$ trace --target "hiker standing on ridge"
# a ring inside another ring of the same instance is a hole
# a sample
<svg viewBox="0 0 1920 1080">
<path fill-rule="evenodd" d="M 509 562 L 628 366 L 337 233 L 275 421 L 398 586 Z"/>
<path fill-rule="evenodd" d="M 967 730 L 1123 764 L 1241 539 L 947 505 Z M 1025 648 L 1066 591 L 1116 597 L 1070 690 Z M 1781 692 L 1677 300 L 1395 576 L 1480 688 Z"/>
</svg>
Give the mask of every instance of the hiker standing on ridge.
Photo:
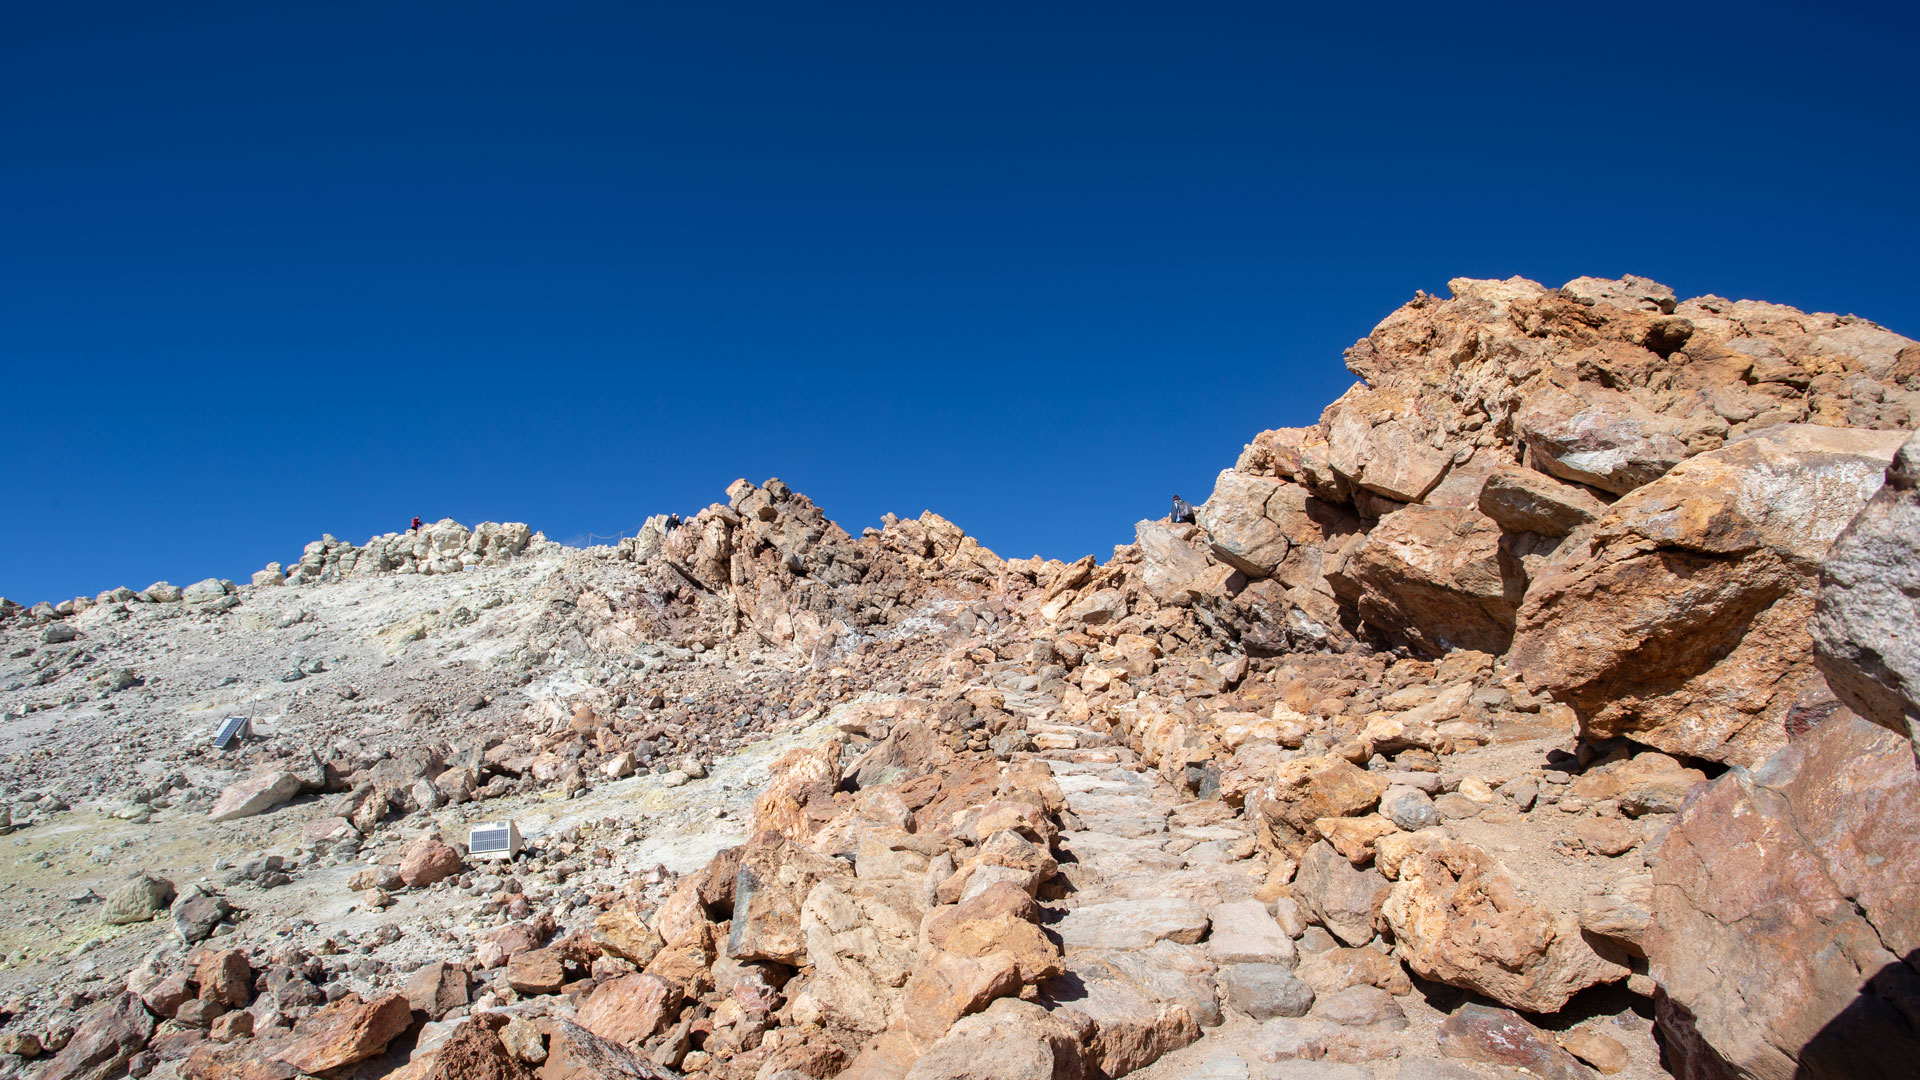
<svg viewBox="0 0 1920 1080">
<path fill-rule="evenodd" d="M 1171 523 L 1194 523 L 1195 519 L 1194 508 L 1176 493 L 1172 498 Z"/>
<path fill-rule="evenodd" d="M 409 532 L 417 532 L 423 527 L 422 519 L 417 515 L 412 518 Z"/>
</svg>

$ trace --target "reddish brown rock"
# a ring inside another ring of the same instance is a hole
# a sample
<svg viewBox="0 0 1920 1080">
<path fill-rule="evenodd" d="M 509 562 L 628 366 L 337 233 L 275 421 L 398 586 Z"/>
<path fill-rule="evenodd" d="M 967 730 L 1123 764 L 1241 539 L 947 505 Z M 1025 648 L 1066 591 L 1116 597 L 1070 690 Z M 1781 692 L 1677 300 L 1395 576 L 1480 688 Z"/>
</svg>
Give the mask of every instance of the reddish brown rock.
<svg viewBox="0 0 1920 1080">
<path fill-rule="evenodd" d="M 1538 471 L 1517 466 L 1504 466 L 1493 471 L 1484 482 L 1477 499 L 1479 510 L 1507 532 L 1529 532 L 1552 537 L 1563 536 L 1602 515 L 1607 506 L 1586 488 L 1559 480 Z"/>
<path fill-rule="evenodd" d="M 1816 728 L 1749 774 L 1730 771 L 1694 798 L 1673 824 L 1655 864 L 1650 923 L 1643 939 L 1652 974 L 1663 990 L 1659 1022 L 1693 1076 L 1712 1076 L 1722 1061 L 1735 1075 L 1792 1076 L 1808 1080 L 1908 1076 L 1920 1050 L 1913 1019 L 1920 996 L 1920 844 L 1920 778 L 1907 740 L 1856 716 L 1844 716 Z"/>
<path fill-rule="evenodd" d="M 301 791 L 303 784 L 294 773 L 281 770 L 265 770 L 224 789 L 208 813 L 209 820 L 219 822 L 259 815 L 286 803 Z"/>
<path fill-rule="evenodd" d="M 1641 834 L 1631 823 L 1618 818 L 1596 817 L 1585 817 L 1575 823 L 1574 834 L 1585 849 L 1592 854 L 1611 857 L 1623 854 L 1640 842 Z"/>
<path fill-rule="evenodd" d="M 982 1013 L 962 1018 L 907 1071 L 905 1080 L 1075 1080 L 1084 1075 L 1083 1052 L 1075 1031 L 1038 1005 L 1016 999 L 1000 999 Z"/>
<path fill-rule="evenodd" d="M 770 768 L 771 778 L 755 800 L 753 821 L 756 833 L 771 830 L 791 840 L 804 840 L 810 837 L 818 822 L 832 815 L 832 794 L 839 781 L 839 743 L 830 743 L 824 747 L 791 749 Z"/>
<path fill-rule="evenodd" d="M 1355 817 L 1366 813 L 1376 805 L 1385 785 L 1337 755 L 1322 755 L 1280 762 L 1270 781 L 1247 795 L 1247 806 L 1259 829 L 1259 837 L 1264 845 L 1297 858 L 1312 844 L 1322 839 L 1314 823 L 1323 818 Z"/>
<path fill-rule="evenodd" d="M 593 939 L 607 955 L 620 957 L 644 968 L 665 945 L 662 937 L 649 927 L 639 906 L 631 900 L 622 900 L 595 918 Z M 693 938 L 690 934 L 684 937 L 682 943 Z"/>
<path fill-rule="evenodd" d="M 1211 550 L 1217 558 L 1252 577 L 1268 577 L 1287 556 L 1289 540 L 1276 515 L 1269 517 L 1268 503 L 1285 485 L 1275 481 L 1227 470 L 1220 473 L 1211 497 L 1196 510 L 1196 520 L 1211 540 Z M 1205 565 L 1202 559 L 1200 565 L 1190 567 L 1196 575 Z"/>
<path fill-rule="evenodd" d="M 408 1029 L 412 1021 L 410 1008 L 405 997 L 394 992 L 365 1002 L 356 994 L 350 993 L 295 1025 L 295 1042 L 274 1056 L 305 1073 L 316 1073 L 365 1060 L 382 1052 L 393 1039 Z"/>
<path fill-rule="evenodd" d="M 178 1023 L 192 1028 L 204 1028 L 210 1025 L 212 1021 L 228 1011 L 226 1005 L 200 998 L 185 1002 L 176 1009 L 173 1019 Z"/>
<path fill-rule="evenodd" d="M 172 1018 L 181 1005 L 196 997 L 196 988 L 186 976 L 176 973 L 164 977 L 148 986 L 141 995 L 147 1008 L 160 1018 Z"/>
<path fill-rule="evenodd" d="M 224 949 L 207 952 L 200 956 L 195 966 L 195 980 L 199 986 L 199 997 L 202 1001 L 216 1003 L 236 1008 L 245 1006 L 252 998 L 253 971 L 243 952 L 237 949 Z"/>
<path fill-rule="evenodd" d="M 1374 937 L 1382 908 L 1389 894 L 1390 884 L 1377 869 L 1360 869 L 1323 840 L 1303 853 L 1293 888 L 1294 896 L 1307 916 L 1350 945 L 1363 945 Z"/>
<path fill-rule="evenodd" d="M 1698 442 L 1703 429 L 1701 424 L 1657 413 L 1621 391 L 1588 385 L 1573 393 L 1548 390 L 1530 397 L 1515 420 L 1532 464 L 1544 471 L 1571 482 L 1587 484 L 1619 495 L 1657 480 L 1689 455 L 1689 440 Z M 1708 421 L 1704 431 L 1720 426 Z"/>
<path fill-rule="evenodd" d="M 560 956 L 551 949 L 542 948 L 516 954 L 509 960 L 506 969 L 506 981 L 515 990 L 523 994 L 540 995 L 557 993 L 565 983 L 565 970 Z"/>
<path fill-rule="evenodd" d="M 1519 556 L 1504 544 L 1501 526 L 1474 508 L 1413 505 L 1386 514 L 1358 543 L 1347 549 L 1339 568 L 1329 568 L 1328 577 L 1336 594 L 1354 604 L 1363 622 L 1390 640 L 1407 643 L 1424 655 L 1439 655 L 1454 649 L 1472 649 L 1496 654 L 1505 652 L 1514 632 L 1516 613 L 1526 588 L 1526 575 Z"/>
<path fill-rule="evenodd" d="M 542 927 L 524 922 L 515 922 L 499 928 L 486 935 L 485 940 L 499 947 L 503 954 L 510 957 L 540 947 L 550 932 L 550 927 Z"/>
<path fill-rule="evenodd" d="M 846 863 L 819 855 L 781 835 L 761 833 L 742 855 L 735 888 L 734 912 L 725 951 L 733 959 L 796 963 L 804 957 L 806 947 L 801 924 L 801 907 L 814 885 L 822 879 L 849 873 Z"/>
<path fill-rule="evenodd" d="M 274 1057 L 289 1042 L 285 1037 L 240 1039 L 230 1043 L 203 1041 L 191 1048 L 179 1069 L 180 1075 L 188 1080 L 290 1080 L 302 1074 L 291 1065 Z"/>
<path fill-rule="evenodd" d="M 940 1038 L 959 1017 L 981 1010 L 997 998 L 1017 993 L 1021 985 L 1019 961 L 1007 953 L 991 953 L 982 957 L 969 957 L 933 949 L 924 955 L 905 986 L 905 1022 L 910 1035 L 924 1043 Z"/>
<path fill-rule="evenodd" d="M 225 1014 L 214 1020 L 209 1029 L 209 1037 L 215 1041 L 225 1043 L 249 1036 L 253 1033 L 254 1017 L 250 1012 L 240 1011 Z"/>
<path fill-rule="evenodd" d="M 401 880 L 410 887 L 423 887 L 460 873 L 462 869 L 462 861 L 458 852 L 434 835 L 429 834 L 420 838 L 404 854 L 398 870 Z"/>
<path fill-rule="evenodd" d="M 421 1073 L 420 1080 L 530 1080 L 534 1073 L 507 1049 L 498 1033 L 482 1023 L 468 1022 L 460 1025 L 451 1037 L 432 1053 L 432 1064 Z"/>
<path fill-rule="evenodd" d="M 67 1044 L 38 1074 L 39 1080 L 104 1080 L 120 1074 L 129 1060 L 143 1049 L 154 1030 L 154 1021 L 136 994 L 124 993 L 97 1006 L 81 1024 Z"/>
<path fill-rule="evenodd" d="M 575 1019 L 579 1025 L 599 1036 L 617 1043 L 636 1045 L 654 1035 L 673 1019 L 681 1000 L 681 990 L 678 985 L 651 974 L 633 974 L 597 985 L 581 1006 Z"/>
<path fill-rule="evenodd" d="M 1559 1038 L 1562 1047 L 1604 1075 L 1612 1075 L 1621 1072 L 1631 1064 L 1631 1058 L 1625 1047 L 1618 1040 L 1589 1026 L 1582 1026 L 1564 1034 Z"/>
<path fill-rule="evenodd" d="M 1525 1069 L 1530 1075 L 1550 1080 L 1593 1080 L 1594 1074 L 1554 1041 L 1515 1012 L 1467 1003 L 1441 1024 L 1437 1033 L 1439 1049 L 1448 1057 Z"/>
<path fill-rule="evenodd" d="M 426 1015 L 429 1020 L 440 1020 L 448 1011 L 465 1006 L 468 1002 L 470 976 L 468 970 L 458 965 L 435 961 L 422 966 L 408 979 L 404 991 L 411 1009 Z"/>
</svg>

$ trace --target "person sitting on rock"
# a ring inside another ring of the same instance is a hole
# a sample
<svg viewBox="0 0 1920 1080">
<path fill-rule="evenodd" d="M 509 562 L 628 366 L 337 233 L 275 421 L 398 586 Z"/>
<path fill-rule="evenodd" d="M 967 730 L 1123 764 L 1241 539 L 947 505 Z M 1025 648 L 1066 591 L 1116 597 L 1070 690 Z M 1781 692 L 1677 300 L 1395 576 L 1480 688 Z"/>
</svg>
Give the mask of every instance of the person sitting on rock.
<svg viewBox="0 0 1920 1080">
<path fill-rule="evenodd" d="M 1171 523 L 1195 523 L 1195 509 L 1179 495 L 1175 494 L 1172 499 Z"/>
</svg>

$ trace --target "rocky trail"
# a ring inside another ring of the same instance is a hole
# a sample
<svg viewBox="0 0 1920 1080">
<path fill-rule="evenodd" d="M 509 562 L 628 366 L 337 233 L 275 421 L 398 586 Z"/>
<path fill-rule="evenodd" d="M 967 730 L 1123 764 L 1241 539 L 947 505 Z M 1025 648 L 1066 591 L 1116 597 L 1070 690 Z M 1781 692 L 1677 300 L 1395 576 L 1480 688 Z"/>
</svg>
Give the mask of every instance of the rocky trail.
<svg viewBox="0 0 1920 1080">
<path fill-rule="evenodd" d="M 1189 520 L 1143 520 L 1107 560 L 1005 559 L 932 512 L 851 534 L 782 482 L 738 483 L 691 519 L 660 515 L 619 545 L 571 550 L 519 524 L 442 522 L 356 544 L 328 536 L 253 575 L 0 608 L 0 1077 L 58 1080 L 573 1080 L 691 1076 L 730 1080 L 1515 1080 L 1906 1077 L 1920 1042 L 1920 603 L 1920 345 L 1863 319 L 1672 291 L 1630 278 L 1452 282 L 1450 298 L 1418 295 L 1346 352 L 1357 383 L 1311 426 L 1258 432 Z M 472 826 L 513 820 L 526 844 L 512 860 L 465 849 Z M 222 748 L 209 738 L 224 716 L 250 717 L 251 733 Z"/>
</svg>

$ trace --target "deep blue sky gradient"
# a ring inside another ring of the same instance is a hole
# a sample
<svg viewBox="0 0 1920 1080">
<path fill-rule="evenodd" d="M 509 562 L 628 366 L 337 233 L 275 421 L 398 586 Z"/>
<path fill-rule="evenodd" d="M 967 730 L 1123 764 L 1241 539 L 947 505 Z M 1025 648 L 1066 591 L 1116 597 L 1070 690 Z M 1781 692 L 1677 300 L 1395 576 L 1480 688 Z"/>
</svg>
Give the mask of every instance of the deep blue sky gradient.
<svg viewBox="0 0 1920 1080">
<path fill-rule="evenodd" d="M 249 572 L 327 531 L 357 542 L 413 516 L 526 521 L 559 540 L 634 529 L 649 512 L 697 510 L 734 478 L 782 476 L 851 530 L 933 507 L 1006 556 L 1105 554 L 1178 491 L 1197 502 L 1256 430 L 1308 422 L 1349 383 L 1339 352 L 1419 288 L 1443 293 L 1448 277 L 1643 273 L 1677 288 L 1858 314 L 1920 333 L 1913 7 L 1909 5 L 1393 6 L 1251 4 L 79 4 L 11 5 L 0 28 L 0 593 L 24 601 Z"/>
</svg>

